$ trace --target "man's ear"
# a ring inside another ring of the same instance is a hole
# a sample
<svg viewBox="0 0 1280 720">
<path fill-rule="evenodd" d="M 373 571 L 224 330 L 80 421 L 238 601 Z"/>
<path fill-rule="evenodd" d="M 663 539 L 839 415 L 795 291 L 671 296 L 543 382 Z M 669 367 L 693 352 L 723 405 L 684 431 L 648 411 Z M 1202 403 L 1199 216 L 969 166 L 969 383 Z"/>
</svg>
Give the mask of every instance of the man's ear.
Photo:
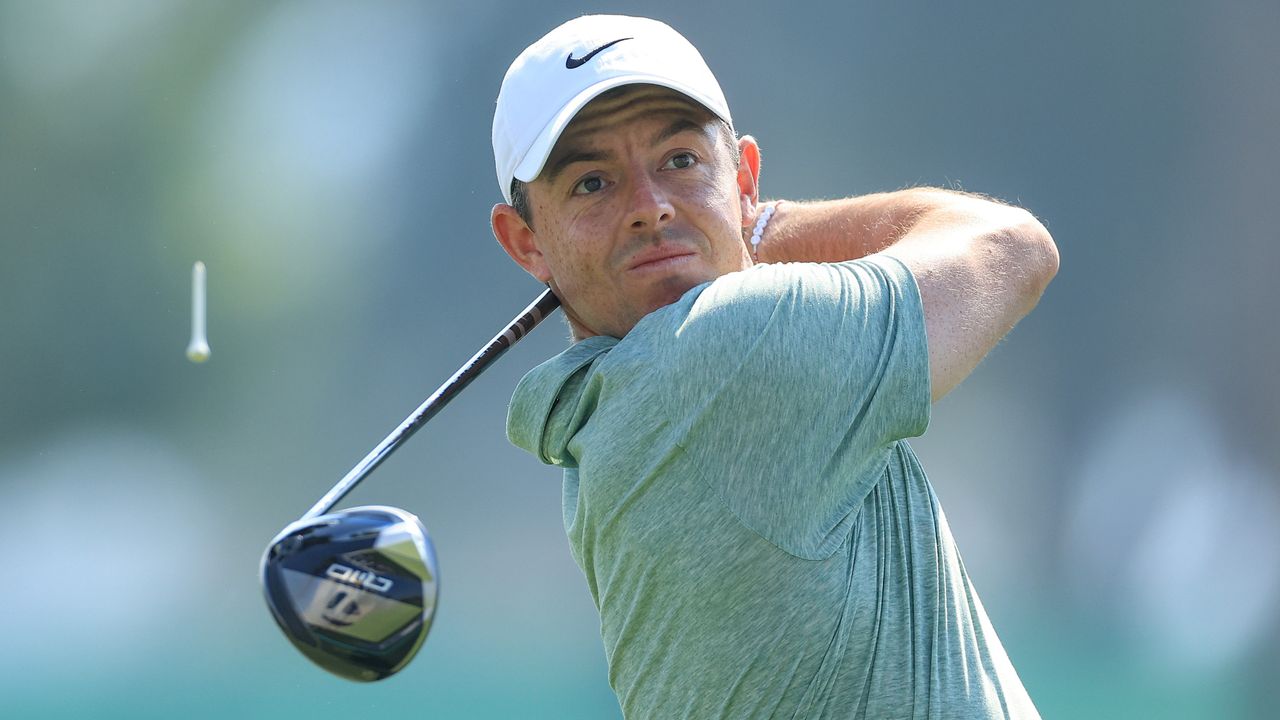
<svg viewBox="0 0 1280 720">
<path fill-rule="evenodd" d="M 759 194 L 759 183 L 761 163 L 761 157 L 759 145 L 751 135 L 744 135 L 738 141 L 740 160 L 737 179 L 743 226 L 745 227 L 755 221 L 755 209 Z"/>
<path fill-rule="evenodd" d="M 491 224 L 495 237 L 512 259 L 538 280 L 544 284 L 550 281 L 551 275 L 544 258 L 537 245 L 536 234 L 520 215 L 513 206 L 503 203 L 499 203 L 493 207 L 491 214 Z"/>
</svg>

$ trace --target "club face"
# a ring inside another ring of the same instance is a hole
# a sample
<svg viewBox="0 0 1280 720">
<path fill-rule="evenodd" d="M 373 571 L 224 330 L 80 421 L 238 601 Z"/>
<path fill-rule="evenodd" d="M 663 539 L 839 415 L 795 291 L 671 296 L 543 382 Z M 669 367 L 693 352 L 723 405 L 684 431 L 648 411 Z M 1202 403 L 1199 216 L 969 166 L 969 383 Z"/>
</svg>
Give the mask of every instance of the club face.
<svg viewBox="0 0 1280 720">
<path fill-rule="evenodd" d="M 296 522 L 285 528 L 269 545 L 263 557 L 261 572 L 266 599 L 278 626 L 301 652 L 321 667 L 347 679 L 366 682 L 383 679 L 399 671 L 414 657 L 430 629 L 438 596 L 438 574 L 434 550 L 427 532 L 417 517 L 400 509 L 382 506 L 362 506 Z"/>
</svg>

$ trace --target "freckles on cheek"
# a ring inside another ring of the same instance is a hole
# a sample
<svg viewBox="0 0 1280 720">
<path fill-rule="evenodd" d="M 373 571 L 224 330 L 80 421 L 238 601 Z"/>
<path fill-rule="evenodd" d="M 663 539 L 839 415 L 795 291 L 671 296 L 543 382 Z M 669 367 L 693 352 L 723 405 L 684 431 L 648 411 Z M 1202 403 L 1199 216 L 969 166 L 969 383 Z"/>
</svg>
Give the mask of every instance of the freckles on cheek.
<svg viewBox="0 0 1280 720">
<path fill-rule="evenodd" d="M 562 235 L 557 235 L 557 240 L 545 243 L 542 251 L 546 268 L 551 280 L 560 292 L 562 300 L 569 300 L 580 295 L 584 288 L 588 288 L 594 282 L 596 273 L 592 273 L 592 267 L 580 249 L 570 241 L 566 242 Z M 558 233 L 563 228 L 556 228 Z"/>
</svg>

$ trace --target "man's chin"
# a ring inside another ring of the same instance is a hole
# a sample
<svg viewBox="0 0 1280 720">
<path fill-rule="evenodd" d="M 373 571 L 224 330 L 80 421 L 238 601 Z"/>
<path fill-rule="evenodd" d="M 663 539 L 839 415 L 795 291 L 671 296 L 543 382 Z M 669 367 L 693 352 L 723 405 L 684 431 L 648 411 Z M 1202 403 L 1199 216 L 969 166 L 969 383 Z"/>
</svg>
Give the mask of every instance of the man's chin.
<svg viewBox="0 0 1280 720">
<path fill-rule="evenodd" d="M 648 295 L 646 314 L 679 301 L 681 297 L 691 289 L 708 281 L 698 276 L 678 275 L 672 275 L 655 284 Z"/>
</svg>

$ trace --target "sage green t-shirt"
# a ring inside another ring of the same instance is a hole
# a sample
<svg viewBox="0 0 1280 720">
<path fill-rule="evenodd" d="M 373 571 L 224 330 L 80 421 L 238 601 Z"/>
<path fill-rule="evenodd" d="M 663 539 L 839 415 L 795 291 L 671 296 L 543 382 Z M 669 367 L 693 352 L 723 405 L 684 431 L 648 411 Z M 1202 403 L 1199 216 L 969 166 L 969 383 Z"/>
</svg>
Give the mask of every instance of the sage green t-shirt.
<svg viewBox="0 0 1280 720">
<path fill-rule="evenodd" d="M 931 396 L 922 302 L 911 274 L 897 259 L 881 254 L 848 263 L 759 265 L 692 289 L 678 301 L 643 318 L 622 340 L 593 336 L 530 371 L 514 391 L 507 430 L 512 443 L 564 469 L 563 509 L 570 550 L 585 576 L 599 613 L 611 682 L 626 718 L 1039 718 L 967 576 L 940 506 L 906 438 L 922 435 L 928 423 Z"/>
</svg>

